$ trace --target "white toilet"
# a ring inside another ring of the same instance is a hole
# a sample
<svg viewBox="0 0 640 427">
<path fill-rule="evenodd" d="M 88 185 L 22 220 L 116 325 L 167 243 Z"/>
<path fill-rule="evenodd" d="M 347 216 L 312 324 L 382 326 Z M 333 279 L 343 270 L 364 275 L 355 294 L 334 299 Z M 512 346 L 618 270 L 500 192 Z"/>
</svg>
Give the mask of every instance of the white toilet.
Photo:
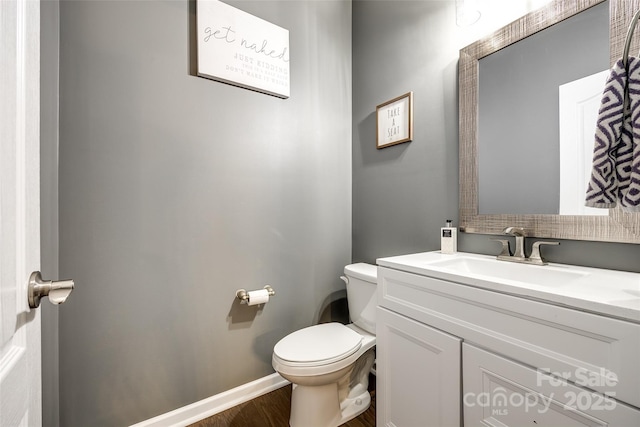
<svg viewBox="0 0 640 427">
<path fill-rule="evenodd" d="M 341 425 L 365 411 L 370 406 L 370 395 L 368 391 L 368 376 L 374 363 L 376 293 L 377 270 L 375 265 L 359 263 L 344 267 L 345 276 L 340 277 L 347 283 L 347 295 L 351 324 L 327 323 L 308 327 L 294 332 L 283 338 L 275 345 L 272 360 L 273 367 L 281 376 L 293 383 L 290 423 L 290 427 L 332 427 Z"/>
</svg>

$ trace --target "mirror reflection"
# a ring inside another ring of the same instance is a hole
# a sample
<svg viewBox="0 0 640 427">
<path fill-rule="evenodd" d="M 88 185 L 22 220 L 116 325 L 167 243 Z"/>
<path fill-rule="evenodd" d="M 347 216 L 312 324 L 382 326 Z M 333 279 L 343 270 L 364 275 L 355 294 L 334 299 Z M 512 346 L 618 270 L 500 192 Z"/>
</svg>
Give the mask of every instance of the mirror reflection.
<svg viewBox="0 0 640 427">
<path fill-rule="evenodd" d="M 608 215 L 608 210 L 584 208 L 584 195 L 590 171 L 595 124 L 600 100 L 609 68 L 609 1 L 597 5 L 480 59 L 478 67 L 478 214 L 525 214 Z"/>
</svg>

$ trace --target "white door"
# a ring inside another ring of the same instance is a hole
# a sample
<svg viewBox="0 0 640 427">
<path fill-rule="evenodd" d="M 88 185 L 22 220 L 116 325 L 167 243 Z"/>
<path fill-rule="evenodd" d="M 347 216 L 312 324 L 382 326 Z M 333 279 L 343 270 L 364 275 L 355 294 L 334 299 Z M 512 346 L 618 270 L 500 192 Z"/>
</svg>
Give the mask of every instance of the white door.
<svg viewBox="0 0 640 427">
<path fill-rule="evenodd" d="M 40 314 L 38 309 L 30 309 L 27 300 L 27 285 L 31 272 L 39 270 L 40 257 L 39 214 L 39 110 L 40 0 L 0 0 L 0 262 L 0 321 L 1 339 L 0 362 L 0 427 L 42 425 L 41 393 Z"/>
<path fill-rule="evenodd" d="M 587 207 L 584 205 L 587 185 L 591 175 L 591 168 L 593 156 L 594 138 L 600 103 L 605 85 L 610 72 L 606 70 L 559 86 L 559 123 L 560 177 L 560 192 L 559 211 L 560 215 L 608 215 L 610 210 Z"/>
</svg>

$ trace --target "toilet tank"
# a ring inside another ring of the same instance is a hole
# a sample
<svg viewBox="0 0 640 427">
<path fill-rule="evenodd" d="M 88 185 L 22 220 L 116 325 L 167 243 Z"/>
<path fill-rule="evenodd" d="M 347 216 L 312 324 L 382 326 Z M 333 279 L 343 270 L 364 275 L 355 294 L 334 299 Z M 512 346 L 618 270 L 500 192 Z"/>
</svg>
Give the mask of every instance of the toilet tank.
<svg viewBox="0 0 640 427">
<path fill-rule="evenodd" d="M 342 278 L 347 284 L 347 297 L 351 323 L 370 333 L 375 335 L 375 315 L 377 303 L 377 297 L 376 293 L 377 285 L 377 266 L 364 263 L 358 263 L 349 265 L 344 268 L 345 277 Z"/>
</svg>

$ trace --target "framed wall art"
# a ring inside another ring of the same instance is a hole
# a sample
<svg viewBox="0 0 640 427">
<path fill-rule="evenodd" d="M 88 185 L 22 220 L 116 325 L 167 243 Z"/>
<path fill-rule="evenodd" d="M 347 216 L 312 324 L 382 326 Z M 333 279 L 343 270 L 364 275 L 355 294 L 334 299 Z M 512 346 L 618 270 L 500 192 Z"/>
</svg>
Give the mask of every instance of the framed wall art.
<svg viewBox="0 0 640 427">
<path fill-rule="evenodd" d="M 377 130 L 376 145 L 378 149 L 406 142 L 412 141 L 413 137 L 413 93 L 409 92 L 377 106 L 376 111 L 376 120 Z"/>
<path fill-rule="evenodd" d="M 196 0 L 197 38 L 197 72 L 198 76 L 218 81 L 283 98 L 290 97 L 289 31 L 231 6 L 218 0 Z"/>
</svg>

